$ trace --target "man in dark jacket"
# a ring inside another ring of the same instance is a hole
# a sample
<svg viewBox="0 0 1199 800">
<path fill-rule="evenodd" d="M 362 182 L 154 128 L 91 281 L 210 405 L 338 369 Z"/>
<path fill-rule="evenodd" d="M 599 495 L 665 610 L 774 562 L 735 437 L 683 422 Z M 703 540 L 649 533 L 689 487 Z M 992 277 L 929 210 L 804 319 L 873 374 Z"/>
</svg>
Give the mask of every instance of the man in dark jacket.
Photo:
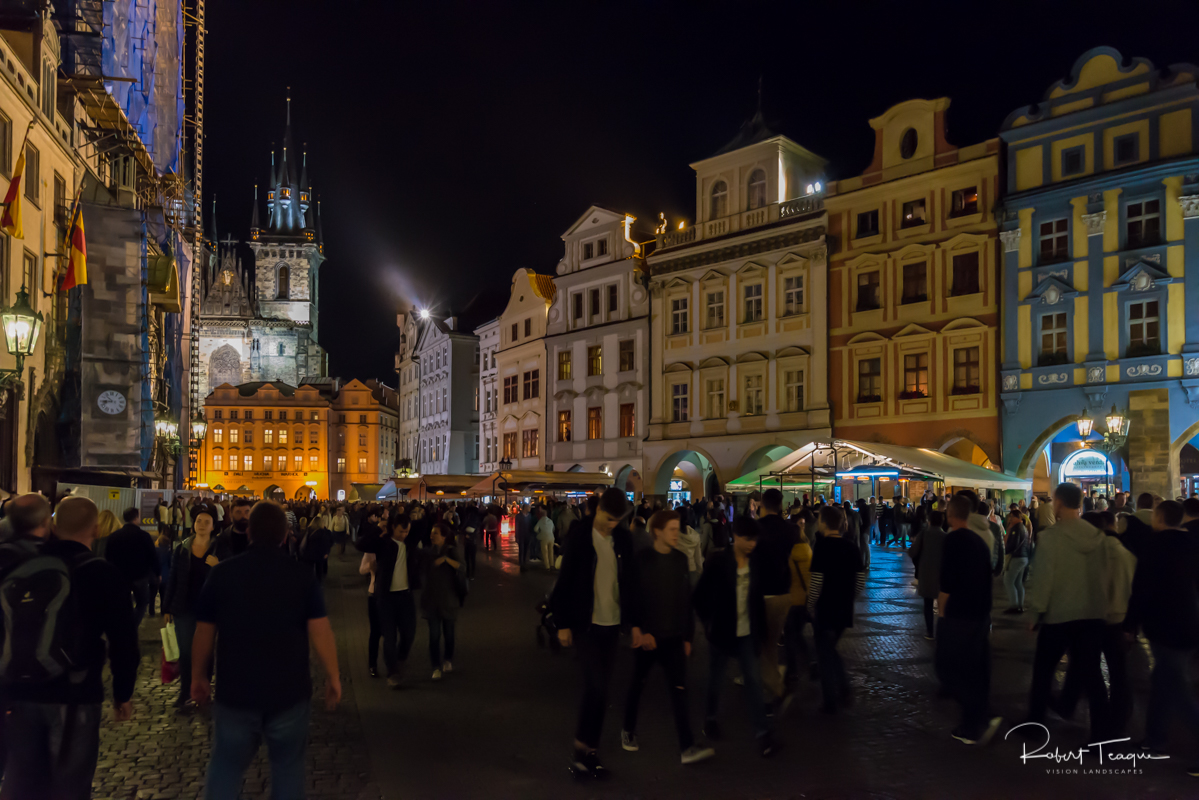
<svg viewBox="0 0 1199 800">
<path fill-rule="evenodd" d="M 608 774 L 597 754 L 610 679 L 618 643 L 620 626 L 637 617 L 633 607 L 636 596 L 632 543 L 629 531 L 620 523 L 629 508 L 624 491 L 613 487 L 606 490 L 598 502 L 594 515 L 574 522 L 562 542 L 562 560 L 559 577 L 550 598 L 550 606 L 559 627 L 559 640 L 564 647 L 577 644 L 584 673 L 585 688 L 580 708 L 571 767 L 576 775 L 603 778 Z M 633 647 L 640 647 L 640 630 L 633 628 Z"/>
<path fill-rule="evenodd" d="M 845 629 L 853 625 L 854 597 L 865 589 L 865 569 L 857 547 L 842 537 L 844 515 L 835 505 L 821 508 L 818 521 L 819 536 L 814 547 L 810 571 L 810 586 L 806 603 L 813 620 L 813 631 L 818 657 L 824 700 L 821 711 L 834 714 L 838 701 L 847 706 L 851 701 L 850 684 L 840 655 L 835 648 Z"/>
<path fill-rule="evenodd" d="M 235 500 L 228 519 L 228 527 L 218 537 L 217 541 L 216 558 L 220 561 L 225 561 L 244 552 L 249 546 L 249 515 L 254 504 L 251 499 L 243 497 Z"/>
<path fill-rule="evenodd" d="M 1154 666 L 1146 724 L 1145 749 L 1158 753 L 1165 748 L 1173 715 L 1178 714 L 1195 740 L 1199 741 L 1199 706 L 1191 689 L 1190 665 L 1199 647 L 1199 536 L 1183 527 L 1183 507 L 1175 501 L 1163 501 L 1153 511 L 1154 536 L 1151 544 L 1139 554 L 1125 626 L 1131 640 L 1139 627 L 1148 639 L 1154 656 Z M 1187 768 L 1190 775 L 1199 775 L 1199 765 Z"/>
<path fill-rule="evenodd" d="M 118 569 L 129 583 L 133 594 L 135 624 L 139 626 L 145 614 L 150 597 L 150 589 L 154 578 L 161 576 L 161 567 L 153 538 L 138 523 L 140 513 L 138 508 L 132 506 L 123 513 L 124 525 L 109 536 L 105 552 L 105 559 Z"/>
<path fill-rule="evenodd" d="M 755 584 L 763 596 L 766 618 L 765 640 L 761 655 L 761 666 L 763 683 L 776 703 L 783 703 L 785 688 L 779 668 L 778 643 L 792 605 L 790 592 L 791 584 L 790 556 L 793 548 L 799 541 L 799 527 L 781 517 L 783 498 L 779 489 L 768 489 L 763 493 L 758 522 L 759 538 L 749 558 Z"/>
<path fill-rule="evenodd" d="M 4 686 L 4 691 L 11 704 L 6 723 L 9 752 L 0 797 L 4 800 L 27 800 L 31 798 L 89 798 L 99 750 L 99 733 L 104 695 L 103 668 L 107 657 L 112 673 L 113 718 L 118 722 L 130 720 L 139 653 L 126 580 L 115 567 L 89 552 L 98 531 L 98 510 L 92 501 L 83 497 L 67 497 L 56 508 L 56 538 L 44 543 L 41 553 L 58 557 L 72 565 L 71 592 L 80 633 L 71 644 L 82 674 L 66 674 L 46 682 Z"/>
<path fill-rule="evenodd" d="M 761 592 L 755 585 L 750 558 L 759 538 L 758 523 L 744 514 L 733 521 L 733 546 L 716 552 L 707 560 L 693 596 L 694 609 L 703 622 L 710 645 L 709 683 L 704 734 L 714 741 L 721 737 L 718 715 L 720 693 L 728 660 L 733 657 L 739 661 L 744 681 L 744 694 L 747 708 L 762 756 L 772 756 L 776 748 L 769 726 L 764 705 L 759 654 L 766 628 L 764 603 Z"/>
<path fill-rule="evenodd" d="M 410 535 L 412 522 L 406 514 L 399 514 L 393 522 L 395 534 L 381 530 L 378 524 L 381 509 L 372 505 L 364 513 L 354 545 L 360 552 L 376 554 L 375 596 L 383 638 L 384 661 L 388 672 L 387 682 L 390 688 L 397 689 L 401 684 L 405 665 L 414 640 L 416 629 L 416 608 L 414 594 L 420 584 L 421 566 L 421 554 L 414 536 Z M 399 643 L 397 652 L 397 630 L 399 634 Z"/>
</svg>

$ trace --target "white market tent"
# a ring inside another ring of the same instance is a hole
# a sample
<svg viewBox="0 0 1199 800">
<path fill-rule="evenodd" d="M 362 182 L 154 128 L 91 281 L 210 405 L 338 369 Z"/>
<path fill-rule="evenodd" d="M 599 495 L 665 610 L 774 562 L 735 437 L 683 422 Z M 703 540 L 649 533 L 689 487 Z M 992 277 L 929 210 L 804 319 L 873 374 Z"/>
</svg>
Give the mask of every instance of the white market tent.
<svg viewBox="0 0 1199 800">
<path fill-rule="evenodd" d="M 895 470 L 902 476 L 918 480 L 943 482 L 947 486 L 981 489 L 1028 491 L 1032 489 L 1032 481 L 1017 478 L 930 449 L 838 439 L 815 440 L 770 464 L 746 474 L 726 485 L 729 492 L 749 492 L 774 487 L 792 487 L 830 485 L 840 479 L 851 479 L 856 468 L 863 476 L 869 474 L 869 470 L 883 468 Z"/>
</svg>

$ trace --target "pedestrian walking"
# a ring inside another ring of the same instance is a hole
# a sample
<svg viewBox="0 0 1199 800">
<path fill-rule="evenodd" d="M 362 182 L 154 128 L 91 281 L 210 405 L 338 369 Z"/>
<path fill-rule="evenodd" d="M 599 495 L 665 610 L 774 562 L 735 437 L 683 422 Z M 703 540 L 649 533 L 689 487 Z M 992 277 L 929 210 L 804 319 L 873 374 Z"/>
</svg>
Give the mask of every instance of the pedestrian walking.
<svg viewBox="0 0 1199 800">
<path fill-rule="evenodd" d="M 554 553 L 555 533 L 553 525 L 548 516 L 544 506 L 539 506 L 537 510 L 537 521 L 533 529 L 534 536 L 540 550 L 541 560 L 546 570 L 553 570 L 555 561 Z"/>
<path fill-rule="evenodd" d="M 382 634 L 376 595 L 376 585 L 377 559 L 373 553 L 363 553 L 359 568 L 359 574 L 370 575 L 367 596 L 367 604 L 369 631 L 368 638 L 368 672 L 372 678 L 378 677 L 378 666 L 379 644 Z"/>
<path fill-rule="evenodd" d="M 909 552 L 914 564 L 917 583 L 917 593 L 922 597 L 924 618 L 926 629 L 925 640 L 933 640 L 935 636 L 935 605 L 940 592 L 940 581 L 944 540 L 946 533 L 943 526 L 943 515 L 941 511 L 929 510 L 926 517 L 926 523 L 917 534 Z"/>
<path fill-rule="evenodd" d="M 219 563 L 216 557 L 216 538 L 212 535 L 215 524 L 214 514 L 205 507 L 196 512 L 193 519 L 193 533 L 174 549 L 163 609 L 166 622 L 174 624 L 179 650 L 180 677 L 179 684 L 179 695 L 175 702 L 176 707 L 182 709 L 190 702 L 192 677 L 192 644 L 197 624 L 200 593 L 212 568 Z M 211 678 L 211 661 L 203 666 L 205 677 Z"/>
<path fill-rule="evenodd" d="M 249 532 L 249 516 L 254 503 L 248 498 L 240 497 L 235 500 L 230 512 L 226 529 L 218 536 L 217 547 L 215 554 L 219 561 L 226 561 L 246 551 L 250 545 Z"/>
<path fill-rule="evenodd" d="M 405 513 L 396 516 L 389 531 L 382 531 L 377 523 L 380 513 L 379 508 L 371 507 L 367 511 L 354 544 L 360 552 L 374 554 L 376 558 L 376 605 L 383 634 L 383 653 L 389 688 L 398 689 L 401 684 L 408 656 L 415 638 L 416 621 L 415 591 L 419 586 L 421 552 L 417 542 L 411 534 L 412 521 Z"/>
<path fill-rule="evenodd" d="M 702 572 L 704 560 L 703 549 L 700 534 L 691 526 L 686 524 L 682 515 L 680 515 L 680 532 L 675 547 L 686 556 L 688 565 L 690 586 L 694 587 L 697 583 Z"/>
<path fill-rule="evenodd" d="M 453 669 L 452 662 L 455 650 L 455 623 L 463 598 L 461 589 L 465 570 L 456 550 L 453 531 L 444 523 L 435 523 L 431 531 L 431 552 L 423 554 L 423 560 L 427 564 L 424 587 L 421 594 L 422 613 L 428 624 L 430 661 L 433 669 L 432 680 L 437 681 Z M 443 661 L 441 650 L 441 641 L 444 636 L 445 645 Z"/>
<path fill-rule="evenodd" d="M 125 525 L 109 536 L 104 558 L 116 567 L 130 584 L 133 602 L 135 624 L 139 626 L 151 601 L 150 589 L 155 578 L 160 576 L 160 565 L 153 537 L 138 524 L 140 512 L 136 507 L 130 507 L 123 513 Z"/>
<path fill-rule="evenodd" d="M 311 647 L 325 672 L 325 704 L 330 711 L 340 702 L 341 688 L 334 633 L 327 616 L 323 595 L 311 570 L 290 558 L 282 548 L 287 536 L 287 518 L 281 506 L 268 500 L 255 504 L 249 516 L 250 548 L 242 555 L 214 566 L 200 594 L 193 650 L 192 700 L 200 705 L 209 702 L 210 684 L 204 669 L 216 650 L 216 672 L 220 676 L 213 714 L 214 730 L 205 791 L 206 800 L 236 800 L 240 795 L 245 772 L 264 737 L 270 763 L 272 795 L 279 798 L 302 798 L 307 793 L 304 770 L 312 692 L 309 661 Z"/>
<path fill-rule="evenodd" d="M 1031 553 L 1031 539 L 1024 523 L 1024 519 L 1018 510 L 1010 513 L 1007 520 L 1007 538 L 1005 544 L 1005 550 L 1009 557 L 1005 567 L 1004 582 L 1008 594 L 1009 606 L 1003 613 L 1008 614 L 1020 614 L 1024 612 L 1025 587 L 1024 578 Z"/>
<path fill-rule="evenodd" d="M 854 597 L 865 588 L 866 574 L 858 548 L 842 537 L 843 513 L 835 507 L 828 506 L 821 509 L 818 520 L 820 535 L 813 550 L 807 608 L 813 619 L 813 627 L 823 692 L 822 712 L 835 713 L 840 705 L 847 706 L 852 703 L 852 691 L 842 659 L 836 648 L 840 638 L 846 628 L 852 627 Z"/>
<path fill-rule="evenodd" d="M 756 583 L 751 566 L 751 556 L 760 535 L 757 522 L 748 516 L 739 516 L 733 521 L 733 546 L 716 552 L 707 562 L 693 597 L 695 611 L 703 622 L 710 646 L 709 679 L 703 733 L 709 740 L 721 740 L 722 731 L 719 721 L 719 703 L 728 661 L 733 658 L 738 661 L 744 681 L 744 699 L 760 754 L 765 758 L 774 755 L 778 747 L 770 728 L 765 706 L 760 657 L 761 644 L 765 637 L 766 615 L 762 594 Z"/>
<path fill-rule="evenodd" d="M 789 565 L 791 572 L 791 606 L 784 629 L 786 663 L 785 679 L 788 684 L 788 692 L 793 691 L 799 679 L 799 657 L 803 658 L 805 669 L 813 680 L 818 678 L 818 665 L 812 658 L 805 638 L 804 629 L 812 621 L 806 606 L 811 577 L 811 565 L 813 553 L 809 538 L 804 529 L 799 529 L 799 542 L 794 545 L 790 554 Z M 803 513 L 811 514 L 805 508 Z"/>
<path fill-rule="evenodd" d="M 988 744 L 1002 722 L 1002 718 L 990 714 L 990 689 L 991 659 L 989 645 L 992 585 L 991 550 L 980 536 L 968 527 L 975 505 L 967 496 L 960 494 L 951 499 L 946 510 L 950 531 L 944 536 L 940 575 L 939 618 L 936 633 L 936 665 L 938 676 L 946 690 L 958 703 L 961 709 L 959 725 L 951 732 L 954 738 L 966 744 Z"/>
<path fill-rule="evenodd" d="M 4 597 L 4 613 L 0 617 L 0 638 L 7 644 L 0 685 L 9 705 L 5 723 L 8 752 L 0 794 L 1 800 L 83 800 L 89 798 L 98 758 L 106 659 L 111 671 L 114 721 L 127 722 L 133 715 L 132 699 L 139 657 L 128 583 L 117 567 L 90 552 L 97 532 L 98 510 L 89 498 L 70 496 L 59 502 L 54 515 L 55 537 L 39 543 L 29 537 L 8 543 L 0 550 L 0 591 Z M 25 564 L 31 568 L 45 558 L 62 562 L 70 577 L 67 603 L 45 587 L 54 585 L 45 566 L 24 577 L 14 574 Z M 41 506 L 21 497 L 10 511 L 15 520 L 26 513 L 36 516 Z M 12 608 L 33 595 L 33 603 L 15 617 Z M 53 631 L 74 630 L 74 636 L 59 638 Z M 48 654 L 42 646 L 48 636 L 52 644 Z M 25 529 L 29 520 L 23 520 L 17 530 Z"/>
<path fill-rule="evenodd" d="M 677 512 L 661 511 L 651 516 L 648 527 L 654 537 L 654 545 L 636 554 L 634 617 L 630 620 L 634 637 L 641 641 L 635 652 L 634 671 L 626 698 L 624 724 L 621 734 L 622 747 L 628 751 L 638 751 L 639 745 L 636 732 L 640 697 L 649 673 L 655 664 L 661 665 L 671 699 L 682 764 L 691 764 L 713 757 L 713 748 L 696 746 L 692 731 L 687 700 L 686 662 L 691 653 L 694 628 L 688 558 L 678 547 L 681 517 Z"/>
<path fill-rule="evenodd" d="M 779 644 L 791 605 L 791 581 L 790 558 L 793 547 L 800 541 L 798 527 L 782 517 L 782 493 L 777 489 L 768 489 L 762 495 L 758 521 L 759 538 L 749 559 L 754 575 L 754 583 L 763 596 L 766 623 L 761 660 L 762 680 L 773 704 L 783 706 L 791 701 L 786 698 L 786 690 L 779 664 Z"/>
<path fill-rule="evenodd" d="M 634 582 L 631 538 L 627 529 L 619 523 L 628 511 L 628 501 L 623 491 L 611 486 L 599 499 L 594 515 L 574 522 L 564 538 L 560 575 L 550 597 L 550 606 L 559 627 L 559 641 L 564 646 L 577 645 L 583 671 L 584 687 L 575 734 L 571 768 L 576 776 L 605 778 L 610 774 L 597 756 L 607 699 L 607 693 L 618 644 L 620 626 L 630 618 Z M 633 637 L 633 647 L 640 645 L 639 637 Z"/>
</svg>

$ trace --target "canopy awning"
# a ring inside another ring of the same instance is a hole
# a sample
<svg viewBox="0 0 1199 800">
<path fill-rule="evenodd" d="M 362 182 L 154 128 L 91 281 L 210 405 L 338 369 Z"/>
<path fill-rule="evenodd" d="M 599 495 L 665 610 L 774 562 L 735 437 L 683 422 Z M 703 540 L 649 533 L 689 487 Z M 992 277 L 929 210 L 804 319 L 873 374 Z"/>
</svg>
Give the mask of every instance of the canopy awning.
<svg viewBox="0 0 1199 800">
<path fill-rule="evenodd" d="M 768 465 L 745 475 L 727 484 L 726 488 L 732 492 L 748 492 L 771 487 L 798 487 L 833 483 L 839 480 L 853 480 L 859 477 L 889 477 L 942 482 L 949 486 L 1002 490 L 1030 490 L 1032 481 L 1019 479 L 930 449 L 836 439 L 815 441 Z"/>
<path fill-rule="evenodd" d="M 455 495 L 461 496 L 479 481 L 480 475 L 429 474 L 403 477 L 394 477 L 379 489 L 380 499 L 384 499 L 383 494 L 408 495 L 412 494 L 450 497 Z"/>
<path fill-rule="evenodd" d="M 614 478 L 606 473 L 558 472 L 523 470 L 509 470 L 501 472 L 495 472 L 474 484 L 467 493 L 473 496 L 489 496 L 503 491 L 522 493 L 547 493 L 577 491 L 592 491 L 605 489 L 613 485 Z"/>
</svg>

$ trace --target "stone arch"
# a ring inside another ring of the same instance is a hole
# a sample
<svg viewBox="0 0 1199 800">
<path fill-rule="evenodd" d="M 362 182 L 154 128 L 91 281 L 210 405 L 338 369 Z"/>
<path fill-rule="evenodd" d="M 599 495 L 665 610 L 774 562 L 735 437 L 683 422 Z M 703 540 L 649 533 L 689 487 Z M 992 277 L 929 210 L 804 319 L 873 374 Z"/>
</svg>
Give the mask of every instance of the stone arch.
<svg viewBox="0 0 1199 800">
<path fill-rule="evenodd" d="M 1177 490 L 1178 478 L 1181 474 L 1181 455 L 1183 447 L 1199 434 L 1199 420 L 1186 429 L 1171 444 L 1169 465 L 1170 463 L 1172 486 Z"/>
<path fill-rule="evenodd" d="M 716 476 L 718 488 L 723 483 L 719 478 L 715 459 L 706 451 L 697 447 L 680 444 L 677 448 L 673 449 L 664 456 L 652 473 L 653 479 L 651 486 L 652 493 L 658 495 L 665 495 L 669 490 L 669 482 L 674 469 L 681 461 L 690 460 L 712 476 Z M 707 477 L 704 483 L 708 483 Z"/>
<path fill-rule="evenodd" d="M 981 441 L 974 432 L 968 429 L 957 429 L 944 435 L 935 449 L 946 454 L 951 447 L 961 441 L 966 440 L 977 446 L 991 463 L 998 467 L 1001 463 L 998 457 L 998 453 L 987 443 Z"/>
<path fill-rule="evenodd" d="M 1079 414 L 1071 414 L 1060 419 L 1045 428 L 1030 444 L 1024 453 L 1015 474 L 1020 478 L 1028 478 L 1033 465 L 1043 449 L 1052 439 L 1066 427 L 1077 423 Z"/>
<path fill-rule="evenodd" d="M 616 474 L 614 480 L 614 485 L 624 491 L 632 491 L 636 494 L 640 494 L 643 490 L 641 474 L 630 464 L 625 464 Z"/>
<path fill-rule="evenodd" d="M 795 451 L 796 447 L 784 442 L 776 442 L 758 447 L 746 455 L 739 466 L 737 475 L 734 480 L 750 472 L 761 468 Z"/>
<path fill-rule="evenodd" d="M 208 371 L 208 391 L 211 392 L 221 385 L 226 383 L 235 386 L 242 383 L 242 365 L 239 351 L 228 343 L 214 350 L 210 357 Z"/>
</svg>

